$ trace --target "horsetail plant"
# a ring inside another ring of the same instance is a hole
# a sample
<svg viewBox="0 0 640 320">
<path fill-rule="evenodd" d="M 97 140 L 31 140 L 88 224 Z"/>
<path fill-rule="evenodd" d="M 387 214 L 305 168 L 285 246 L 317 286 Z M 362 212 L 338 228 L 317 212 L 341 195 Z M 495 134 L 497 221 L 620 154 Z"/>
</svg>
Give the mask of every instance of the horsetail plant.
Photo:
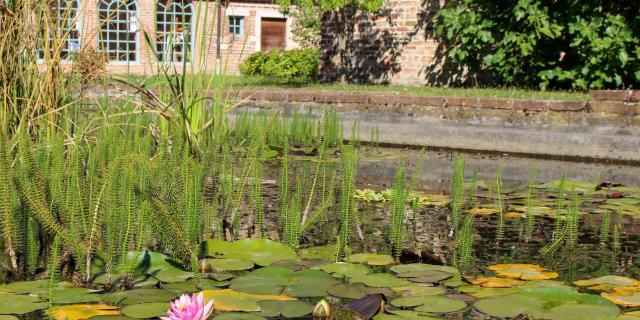
<svg viewBox="0 0 640 320">
<path fill-rule="evenodd" d="M 341 180 L 340 207 L 340 221 L 341 223 L 338 244 L 337 260 L 340 260 L 345 257 L 349 245 L 351 228 L 354 221 L 355 202 L 353 198 L 353 195 L 355 191 L 355 181 L 358 157 L 357 151 L 352 145 L 344 145 L 341 150 L 342 179 Z"/>
<path fill-rule="evenodd" d="M 536 182 L 537 178 L 537 171 L 538 169 L 536 165 L 531 167 L 529 177 L 527 188 L 527 192 L 525 200 L 526 223 L 525 228 L 525 242 L 529 242 L 532 238 L 533 231 L 535 224 L 535 217 L 533 213 L 533 188 Z"/>
<path fill-rule="evenodd" d="M 393 246 L 393 251 L 397 260 L 399 260 L 403 245 L 404 235 L 405 209 L 406 205 L 407 191 L 405 187 L 405 172 L 404 163 L 400 163 L 395 175 L 392 194 L 391 215 L 391 242 Z"/>
</svg>

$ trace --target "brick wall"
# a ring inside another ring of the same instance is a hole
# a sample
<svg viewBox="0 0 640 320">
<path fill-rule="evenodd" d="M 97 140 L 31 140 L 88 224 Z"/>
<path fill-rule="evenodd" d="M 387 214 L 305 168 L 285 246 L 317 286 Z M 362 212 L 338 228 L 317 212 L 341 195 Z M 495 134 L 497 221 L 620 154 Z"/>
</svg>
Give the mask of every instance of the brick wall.
<svg viewBox="0 0 640 320">
<path fill-rule="evenodd" d="M 343 77 L 353 82 L 364 82 L 410 84 L 420 84 L 433 83 L 441 79 L 433 79 L 433 69 L 438 67 L 436 63 L 436 52 L 439 44 L 431 38 L 428 22 L 439 7 L 443 5 L 444 0 L 386 0 L 383 8 L 375 14 L 365 14 L 351 10 L 344 10 L 340 13 L 327 14 L 323 20 L 321 48 L 321 74 L 325 80 L 337 80 Z M 339 34 L 342 30 L 350 40 L 343 46 L 347 53 L 341 59 Z M 345 28 L 339 21 L 350 21 Z"/>
<path fill-rule="evenodd" d="M 251 54 L 260 50 L 260 18 L 265 17 L 284 17 L 278 10 L 277 6 L 267 1 L 243 1 L 230 3 L 222 14 L 223 24 L 221 30 L 223 35 L 221 59 L 227 73 L 232 74 L 238 73 L 238 65 Z M 193 21 L 199 21 L 193 24 L 194 33 L 193 37 L 194 45 L 194 65 L 198 68 L 202 65 L 209 72 L 214 72 L 216 64 L 216 8 L 215 1 L 193 1 L 194 13 Z M 157 71 L 156 59 L 144 39 L 143 31 L 139 31 L 138 36 L 138 61 L 128 62 L 116 62 L 108 63 L 107 70 L 113 73 L 151 74 Z M 81 0 L 81 11 L 80 15 L 82 47 L 98 48 L 98 34 L 100 27 L 98 23 L 98 0 Z M 141 29 L 153 36 L 156 29 L 156 1 L 150 0 L 138 0 L 138 17 Z M 244 16 L 244 34 L 241 38 L 229 34 L 227 25 L 229 16 Z M 287 50 L 298 46 L 291 36 L 290 30 L 291 18 L 287 18 Z M 199 18 L 195 15 L 199 11 Z"/>
</svg>

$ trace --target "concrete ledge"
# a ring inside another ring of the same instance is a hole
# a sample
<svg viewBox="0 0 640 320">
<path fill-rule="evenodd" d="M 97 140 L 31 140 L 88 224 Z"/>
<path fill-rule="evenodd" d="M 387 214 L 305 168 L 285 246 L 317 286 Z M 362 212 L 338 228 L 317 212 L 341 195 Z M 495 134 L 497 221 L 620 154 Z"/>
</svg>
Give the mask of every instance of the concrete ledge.
<svg viewBox="0 0 640 320">
<path fill-rule="evenodd" d="M 405 96 L 396 93 L 332 92 L 301 90 L 273 90 L 243 92 L 252 98 L 244 107 L 255 111 L 267 108 L 284 108 L 288 113 L 296 110 L 319 115 L 326 110 L 334 110 L 340 113 L 343 120 L 344 132 L 351 132 L 352 125 L 357 121 L 360 129 L 359 138 L 364 141 L 370 139 L 371 131 L 378 128 L 380 143 L 534 155 L 538 157 L 571 158 L 584 160 L 640 163 L 640 114 L 639 91 L 591 91 L 589 101 L 535 100 Z"/>
</svg>

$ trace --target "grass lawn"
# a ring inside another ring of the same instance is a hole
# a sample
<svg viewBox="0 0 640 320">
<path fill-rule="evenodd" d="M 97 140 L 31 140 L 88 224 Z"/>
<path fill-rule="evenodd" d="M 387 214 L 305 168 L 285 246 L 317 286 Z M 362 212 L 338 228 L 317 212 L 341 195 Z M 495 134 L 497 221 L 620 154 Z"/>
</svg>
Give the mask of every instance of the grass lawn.
<svg viewBox="0 0 640 320">
<path fill-rule="evenodd" d="M 587 93 L 582 92 L 560 91 L 545 91 L 525 89 L 509 88 L 463 88 L 443 87 L 396 85 L 356 84 L 328 83 L 320 83 L 296 80 L 288 81 L 284 81 L 267 77 L 251 76 L 226 76 L 224 83 L 226 87 L 239 89 L 240 88 L 252 89 L 269 88 L 279 88 L 306 89 L 330 91 L 357 91 L 380 92 L 396 92 L 409 95 L 420 96 L 442 96 L 461 97 L 494 98 L 533 99 L 567 100 L 574 101 L 586 101 L 588 97 Z M 139 78 L 139 76 L 128 76 L 135 78 Z"/>
</svg>

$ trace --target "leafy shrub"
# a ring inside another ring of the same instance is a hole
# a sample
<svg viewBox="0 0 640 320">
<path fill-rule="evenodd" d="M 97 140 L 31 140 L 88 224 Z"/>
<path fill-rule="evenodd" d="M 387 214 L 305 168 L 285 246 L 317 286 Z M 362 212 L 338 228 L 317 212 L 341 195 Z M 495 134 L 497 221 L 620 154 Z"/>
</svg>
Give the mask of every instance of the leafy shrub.
<svg viewBox="0 0 640 320">
<path fill-rule="evenodd" d="M 259 52 L 252 55 L 245 60 L 240 66 L 240 72 L 244 75 L 257 75 L 266 76 L 288 80 L 299 78 L 304 78 L 308 80 L 315 80 L 317 76 L 318 72 L 319 53 L 317 49 L 311 48 L 286 51 L 272 51 L 267 53 Z"/>
<path fill-rule="evenodd" d="M 640 1 L 598 1 L 594 0 L 572 1 L 521 0 L 514 1 L 488 0 L 451 0 L 434 16 L 434 34 L 442 43 L 447 59 L 461 70 L 472 72 L 488 71 L 498 84 L 545 88 L 549 87 L 578 89 L 640 87 L 640 19 L 637 15 L 640 10 Z"/>
</svg>

